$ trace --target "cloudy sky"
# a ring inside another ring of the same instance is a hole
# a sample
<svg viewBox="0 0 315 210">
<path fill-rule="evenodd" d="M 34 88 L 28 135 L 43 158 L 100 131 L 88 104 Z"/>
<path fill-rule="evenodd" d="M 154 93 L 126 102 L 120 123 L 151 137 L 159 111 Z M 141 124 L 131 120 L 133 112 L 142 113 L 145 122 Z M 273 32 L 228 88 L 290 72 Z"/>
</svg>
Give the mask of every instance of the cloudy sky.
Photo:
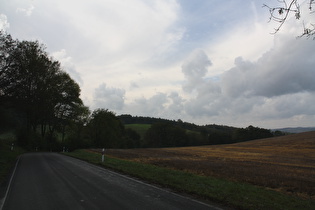
<svg viewBox="0 0 315 210">
<path fill-rule="evenodd" d="M 92 110 L 99 108 L 106 108 L 118 114 L 159 117 L 174 120 L 178 119 L 199 124 L 221 124 L 240 127 L 251 125 L 267 128 L 315 126 L 315 42 L 311 39 L 295 39 L 303 31 L 303 24 L 314 23 L 314 14 L 310 15 L 308 11 L 303 11 L 301 20 L 296 21 L 292 16 L 277 35 L 270 35 L 277 24 L 272 22 L 268 23 L 269 13 L 267 8 L 262 8 L 263 3 L 276 7 L 277 0 L 193 0 L 52 0 L 0 0 L 0 27 L 19 40 L 38 40 L 45 44 L 50 55 L 61 62 L 63 67 L 80 85 L 84 102 Z M 302 9 L 309 5 L 301 4 Z"/>
</svg>

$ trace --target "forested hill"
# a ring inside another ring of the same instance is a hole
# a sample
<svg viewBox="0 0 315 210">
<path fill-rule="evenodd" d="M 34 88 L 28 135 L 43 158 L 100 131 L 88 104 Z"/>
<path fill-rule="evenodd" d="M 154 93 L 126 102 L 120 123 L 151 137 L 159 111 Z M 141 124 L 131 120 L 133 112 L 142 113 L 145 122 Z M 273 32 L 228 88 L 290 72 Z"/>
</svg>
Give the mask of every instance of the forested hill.
<svg viewBox="0 0 315 210">
<path fill-rule="evenodd" d="M 176 120 L 170 120 L 158 118 L 137 116 L 125 115 L 121 115 L 117 117 L 121 120 L 121 122 L 126 125 L 131 124 L 148 124 L 155 125 L 160 124 L 160 128 L 164 126 L 165 127 L 176 127 L 186 131 L 188 130 L 193 132 L 187 133 L 190 138 L 194 138 L 203 139 L 198 141 L 194 140 L 192 141 L 196 142 L 200 142 L 197 144 L 224 144 L 245 141 L 262 138 L 266 138 L 276 136 L 283 135 L 283 133 L 279 131 L 272 131 L 267 129 L 251 126 L 251 125 L 245 128 L 238 128 L 229 126 L 212 124 L 208 125 L 204 125 L 200 126 L 192 123 L 184 122 L 180 119 Z M 152 130 L 156 126 L 152 126 Z"/>
<path fill-rule="evenodd" d="M 232 132 L 237 128 L 229 126 L 212 124 L 210 125 L 204 125 L 200 126 L 192 123 L 187 122 L 183 122 L 183 121 L 179 119 L 175 121 L 176 120 L 171 120 L 159 118 L 150 117 L 136 116 L 125 114 L 126 115 L 121 115 L 117 117 L 122 121 L 123 124 L 147 124 L 164 123 L 174 125 L 182 128 L 188 130 L 200 132 L 204 132 L 206 130 L 216 130 L 228 132 Z"/>
<path fill-rule="evenodd" d="M 315 127 L 288 127 L 290 128 L 286 128 L 272 129 L 272 130 L 276 131 L 276 130 L 286 133 L 302 133 L 304 132 L 315 131 Z"/>
</svg>

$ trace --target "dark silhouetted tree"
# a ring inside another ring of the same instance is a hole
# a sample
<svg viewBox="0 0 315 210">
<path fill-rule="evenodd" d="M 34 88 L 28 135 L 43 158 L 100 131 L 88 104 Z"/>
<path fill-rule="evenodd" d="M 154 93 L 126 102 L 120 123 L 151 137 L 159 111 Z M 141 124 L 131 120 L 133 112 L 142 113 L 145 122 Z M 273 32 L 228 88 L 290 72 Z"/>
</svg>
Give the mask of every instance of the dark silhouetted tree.
<svg viewBox="0 0 315 210">
<path fill-rule="evenodd" d="M 259 139 L 273 137 L 273 133 L 270 130 L 262 128 L 255 127 L 250 125 L 249 127 L 236 129 L 233 134 L 233 141 L 236 142 L 248 141 L 249 140 Z"/>
<path fill-rule="evenodd" d="M 127 148 L 139 148 L 141 146 L 141 142 L 140 141 L 141 137 L 140 134 L 139 134 L 134 130 L 130 128 L 126 128 L 128 129 L 125 129 L 125 140 L 124 147 Z"/>
<path fill-rule="evenodd" d="M 120 120 L 116 117 L 114 113 L 106 109 L 98 109 L 94 111 L 93 110 L 90 121 L 88 124 L 89 131 L 91 139 L 96 147 L 103 148 L 101 147 L 110 148 L 118 148 L 123 146 L 123 140 L 124 128 Z"/>
<path fill-rule="evenodd" d="M 11 108 L 15 109 L 17 113 L 21 113 L 22 118 L 24 118 L 25 124 L 23 131 L 24 136 L 31 132 L 36 133 L 40 125 L 42 139 L 48 137 L 48 140 L 53 140 L 54 132 L 57 130 L 64 134 L 65 127 L 76 113 L 76 108 L 83 104 L 80 98 L 80 89 L 78 84 L 65 72 L 61 68 L 59 62 L 50 58 L 45 50 L 45 46 L 37 41 L 23 41 L 13 40 L 11 36 L 1 31 L 0 36 L 0 101 L 11 105 Z M 47 136 L 47 130 L 49 131 Z"/>
<path fill-rule="evenodd" d="M 182 146 L 186 146 L 187 144 L 187 138 L 186 131 L 183 129 L 168 123 L 155 123 L 150 127 L 146 133 L 145 138 L 148 147 L 169 147 Z"/>
<path fill-rule="evenodd" d="M 89 135 L 87 129 L 87 125 L 89 121 L 90 113 L 91 115 L 89 108 L 83 105 L 76 107 L 74 116 L 71 121 L 69 121 L 68 135 L 66 139 L 66 142 L 63 143 L 63 146 L 65 146 L 71 150 L 79 148 L 85 148 L 89 147 L 93 144 L 92 143 L 89 138 Z"/>
</svg>

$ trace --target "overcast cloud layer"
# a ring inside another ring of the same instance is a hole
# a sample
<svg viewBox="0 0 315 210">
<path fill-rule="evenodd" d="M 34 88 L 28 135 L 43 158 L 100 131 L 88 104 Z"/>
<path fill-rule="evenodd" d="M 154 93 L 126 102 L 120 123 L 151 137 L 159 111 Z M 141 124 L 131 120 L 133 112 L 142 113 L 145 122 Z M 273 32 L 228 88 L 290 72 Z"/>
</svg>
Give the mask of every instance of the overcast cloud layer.
<svg viewBox="0 0 315 210">
<path fill-rule="evenodd" d="M 0 8 L 0 28 L 8 31 L 15 39 L 38 40 L 46 44 L 48 52 L 62 63 L 63 67 L 80 86 L 84 103 L 92 109 L 106 108 L 120 114 L 158 117 L 191 122 L 198 124 L 222 124 L 243 127 L 250 125 L 272 128 L 315 125 L 315 41 L 306 39 L 296 39 L 303 29 L 303 20 L 297 21 L 291 17 L 280 32 L 275 35 L 270 35 L 276 25 L 268 22 L 268 10 L 261 7 L 264 3 L 272 6 L 277 4 L 276 0 L 243 1 L 239 0 L 220 1 L 216 0 L 202 0 L 198 1 L 182 0 L 131 0 L 127 1 L 113 0 L 97 0 L 93 1 L 73 0 L 2 0 Z M 315 22 L 315 17 L 306 10 L 302 15 L 306 18 L 305 23 Z"/>
</svg>

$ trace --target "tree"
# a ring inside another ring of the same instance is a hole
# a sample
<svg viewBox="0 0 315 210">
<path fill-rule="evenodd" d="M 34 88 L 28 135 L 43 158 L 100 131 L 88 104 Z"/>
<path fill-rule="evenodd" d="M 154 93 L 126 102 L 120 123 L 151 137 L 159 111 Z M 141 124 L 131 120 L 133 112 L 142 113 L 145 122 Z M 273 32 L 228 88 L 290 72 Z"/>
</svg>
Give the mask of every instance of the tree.
<svg viewBox="0 0 315 210">
<path fill-rule="evenodd" d="M 118 148 L 123 146 L 123 138 L 124 128 L 120 120 L 116 117 L 114 113 L 106 109 L 96 109 L 98 110 L 94 110 L 91 116 L 91 119 L 88 124 L 90 135 L 91 138 L 94 144 L 94 146 L 101 148 L 103 147 L 108 148 Z"/>
<path fill-rule="evenodd" d="M 7 63 L 11 63 L 6 69 L 5 77 L 3 79 L 5 86 L 2 90 L 3 94 L 12 101 L 14 102 L 18 109 L 25 113 L 27 130 L 31 129 L 35 130 L 38 123 L 39 117 L 38 115 L 41 114 L 42 103 L 46 98 L 52 96 L 45 90 L 50 90 L 52 86 L 47 86 L 47 77 L 56 73 L 50 67 L 57 64 L 52 64 L 44 50 L 44 46 L 35 41 L 33 42 L 23 41 L 21 42 L 17 42 L 16 47 L 7 57 Z"/>
<path fill-rule="evenodd" d="M 139 134 L 134 130 L 130 128 L 126 128 L 128 129 L 125 129 L 125 140 L 124 147 L 129 148 L 139 148 L 141 145 L 140 141 L 141 137 L 140 134 Z"/>
<path fill-rule="evenodd" d="M 182 146 L 186 146 L 187 142 L 187 138 L 186 131 L 183 129 L 168 123 L 155 123 L 150 127 L 146 133 L 145 138 L 146 141 L 149 147 L 167 147 Z"/>
<path fill-rule="evenodd" d="M 89 108 L 83 105 L 83 104 L 81 105 L 76 107 L 74 117 L 69 121 L 68 130 L 68 135 L 63 145 L 64 146 L 71 149 L 84 148 L 91 146 L 91 142 L 89 141 L 87 129 L 87 125 L 89 121 L 90 112 Z"/>
<path fill-rule="evenodd" d="M 53 109 L 54 113 L 54 117 L 51 119 L 52 121 L 50 128 L 53 129 L 58 128 L 62 134 L 62 141 L 64 141 L 65 132 L 66 128 L 77 115 L 82 114 L 77 111 L 82 107 L 83 103 L 79 97 L 80 93 L 80 89 L 78 84 L 74 82 L 68 74 L 64 72 L 60 72 L 55 79 L 55 90 L 57 90 L 54 95 L 53 99 L 55 101 Z"/>
<path fill-rule="evenodd" d="M 45 46 L 37 41 L 23 41 L 13 40 L 11 36 L 1 31 L 0 36 L 0 100 L 9 104 L 19 113 L 23 116 L 25 123 L 24 134 L 28 134 L 31 131 L 36 133 L 39 125 L 42 138 L 46 138 L 48 133 L 48 139 L 51 143 L 55 131 L 59 130 L 64 138 L 65 128 L 75 116 L 77 107 L 83 106 L 83 102 L 80 98 L 80 87 L 67 73 L 62 70 L 59 62 L 50 58 L 45 50 Z"/>
<path fill-rule="evenodd" d="M 12 37 L 8 34 L 1 30 L 0 31 L 0 94 L 1 98 L 3 98 L 5 93 L 4 94 L 4 89 L 8 86 L 10 81 L 9 82 L 8 77 L 7 75 L 11 66 L 13 63 L 11 57 L 12 52 L 16 49 L 17 45 L 17 41 L 12 39 Z"/>
<path fill-rule="evenodd" d="M 270 13 L 270 16 L 269 21 L 274 21 L 279 23 L 278 27 L 275 30 L 273 34 L 277 33 L 281 28 L 283 25 L 287 20 L 290 14 L 294 13 L 296 20 L 300 19 L 302 15 L 300 5 L 298 0 L 291 0 L 288 2 L 285 0 L 277 0 L 277 2 L 281 5 L 274 7 L 272 7 L 265 4 L 263 6 L 268 8 Z M 303 31 L 301 35 L 298 37 L 301 37 L 306 36 L 307 38 L 312 37 L 315 39 L 315 24 L 310 22 L 309 26 L 306 26 L 304 22 L 303 24 Z M 315 0 L 309 0 L 308 4 L 310 12 L 312 11 L 312 6 L 315 2 Z"/>
<path fill-rule="evenodd" d="M 230 133 L 218 130 L 214 130 L 216 131 L 212 131 L 209 135 L 208 139 L 210 144 L 226 144 L 233 143 L 232 141 L 232 137 Z"/>
<path fill-rule="evenodd" d="M 271 131 L 267 129 L 256 127 L 255 127 L 251 125 L 249 127 L 236 129 L 233 134 L 233 141 L 235 142 L 239 142 L 252 140 L 257 139 L 268 138 L 273 137 L 273 135 Z"/>
</svg>

